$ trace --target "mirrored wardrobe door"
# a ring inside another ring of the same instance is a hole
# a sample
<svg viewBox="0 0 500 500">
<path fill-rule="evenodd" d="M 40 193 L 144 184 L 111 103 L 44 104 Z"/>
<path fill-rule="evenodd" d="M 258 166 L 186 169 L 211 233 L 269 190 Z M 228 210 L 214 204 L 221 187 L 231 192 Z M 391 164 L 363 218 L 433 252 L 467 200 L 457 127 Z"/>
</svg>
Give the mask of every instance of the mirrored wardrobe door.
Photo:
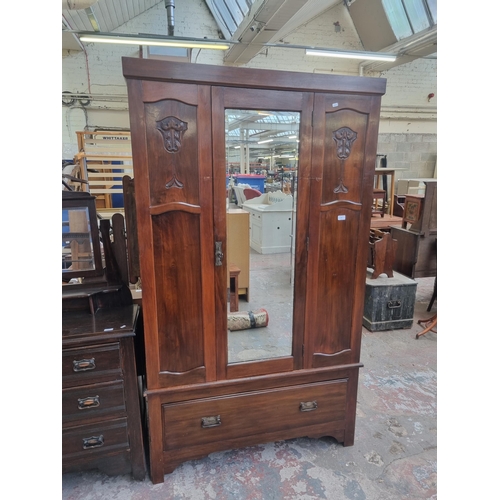
<svg viewBox="0 0 500 500">
<path fill-rule="evenodd" d="M 233 377 L 290 370 L 301 362 L 301 346 L 297 349 L 303 331 L 304 283 L 302 268 L 297 272 L 297 257 L 304 259 L 305 225 L 300 223 L 299 201 L 305 190 L 308 197 L 308 178 L 301 187 L 303 158 L 302 135 L 306 129 L 306 157 L 304 164 L 308 168 L 309 133 L 302 123 L 304 101 L 307 96 L 301 94 L 252 90 L 214 89 L 214 165 L 214 174 L 216 198 L 223 196 L 224 204 L 218 203 L 218 220 L 224 219 L 225 234 L 219 234 L 217 240 L 224 239 L 225 276 L 219 276 L 218 284 L 226 300 L 219 311 L 220 343 L 219 353 L 224 353 L 219 362 L 219 373 Z M 300 287 L 295 286 L 298 278 Z"/>
</svg>

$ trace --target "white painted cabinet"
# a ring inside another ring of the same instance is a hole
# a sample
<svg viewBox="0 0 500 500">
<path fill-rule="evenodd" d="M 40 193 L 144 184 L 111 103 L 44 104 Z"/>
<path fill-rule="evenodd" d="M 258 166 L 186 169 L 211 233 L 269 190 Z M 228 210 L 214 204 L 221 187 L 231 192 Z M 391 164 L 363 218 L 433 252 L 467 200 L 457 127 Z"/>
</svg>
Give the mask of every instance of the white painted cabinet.
<svg viewBox="0 0 500 500">
<path fill-rule="evenodd" d="M 293 196 L 284 194 L 280 191 L 277 192 L 264 194 L 259 197 L 247 201 L 242 205 L 242 209 L 249 212 L 250 224 L 250 247 L 261 254 L 268 254 L 290 252 L 292 243 L 292 222 Z"/>
</svg>

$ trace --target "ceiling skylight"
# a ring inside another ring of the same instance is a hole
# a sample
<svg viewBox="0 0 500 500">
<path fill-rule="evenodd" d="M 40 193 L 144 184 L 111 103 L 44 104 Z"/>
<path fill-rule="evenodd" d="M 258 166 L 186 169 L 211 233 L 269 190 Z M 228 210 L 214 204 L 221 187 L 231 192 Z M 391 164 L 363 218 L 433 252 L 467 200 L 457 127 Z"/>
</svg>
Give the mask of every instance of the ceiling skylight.
<svg viewBox="0 0 500 500">
<path fill-rule="evenodd" d="M 437 0 L 382 0 L 383 6 L 394 33 L 398 40 L 401 40 L 426 29 L 437 23 L 437 7 L 436 9 Z"/>
</svg>

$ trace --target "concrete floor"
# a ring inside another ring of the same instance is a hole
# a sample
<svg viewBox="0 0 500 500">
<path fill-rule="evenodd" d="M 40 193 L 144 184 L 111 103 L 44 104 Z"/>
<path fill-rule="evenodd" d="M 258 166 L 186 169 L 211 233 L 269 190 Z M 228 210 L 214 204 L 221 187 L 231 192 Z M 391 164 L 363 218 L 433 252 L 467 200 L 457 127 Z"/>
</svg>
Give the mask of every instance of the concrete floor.
<svg viewBox="0 0 500 500">
<path fill-rule="evenodd" d="M 165 476 L 165 483 L 153 485 L 149 479 L 141 482 L 134 481 L 130 476 L 108 477 L 98 472 L 71 473 L 62 476 L 62 500 L 120 499 L 135 500 L 158 499 L 187 500 L 293 500 L 333 499 L 366 500 L 437 499 L 437 333 L 430 332 L 417 340 L 414 335 L 423 329 L 417 324 L 417 320 L 430 317 L 437 310 L 437 299 L 430 313 L 426 310 L 432 295 L 434 278 L 417 279 L 414 321 L 411 329 L 375 332 L 363 328 L 361 360 L 364 365 L 360 372 L 355 442 L 352 447 L 344 447 L 331 438 L 314 439 L 302 438 L 264 444 L 243 449 L 214 453 L 202 459 L 184 463 L 171 474 Z"/>
</svg>

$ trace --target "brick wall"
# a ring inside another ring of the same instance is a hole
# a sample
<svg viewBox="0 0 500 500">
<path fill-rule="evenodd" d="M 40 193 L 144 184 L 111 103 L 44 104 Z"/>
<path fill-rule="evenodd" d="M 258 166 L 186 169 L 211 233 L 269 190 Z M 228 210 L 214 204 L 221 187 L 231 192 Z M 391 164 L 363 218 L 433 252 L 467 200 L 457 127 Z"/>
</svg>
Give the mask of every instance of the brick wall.
<svg viewBox="0 0 500 500">
<path fill-rule="evenodd" d="M 399 175 L 409 177 L 432 177 L 437 153 L 436 118 L 437 93 L 436 86 L 436 60 L 422 59 L 392 69 L 382 73 L 364 73 L 369 77 L 383 77 L 387 79 L 387 93 L 382 99 L 379 145 L 378 152 L 386 155 L 390 166 L 407 169 Z M 126 97 L 126 85 L 122 73 L 121 58 L 125 56 L 138 57 L 138 47 L 100 44 L 88 44 L 85 52 L 63 52 L 62 63 L 62 90 L 73 92 L 88 93 L 90 88 L 92 95 L 110 96 L 109 100 L 92 101 L 91 105 L 84 107 L 78 104 L 71 107 L 62 106 L 62 159 L 71 159 L 76 152 L 76 131 L 96 127 L 129 128 L 129 122 L 126 98 L 119 101 L 119 96 Z M 341 3 L 318 16 L 305 25 L 283 38 L 284 43 L 299 45 L 336 46 L 345 49 L 362 49 L 361 43 L 345 6 Z M 335 74 L 359 75 L 359 62 L 339 59 L 307 57 L 302 50 L 269 47 L 263 50 L 245 66 L 249 67 Z M 218 38 L 218 28 L 204 0 L 184 0 L 175 4 L 175 33 L 179 36 Z M 167 33 L 167 22 L 164 4 L 160 3 L 116 30 L 128 33 Z M 223 65 L 223 52 L 211 50 L 193 50 L 192 63 Z M 429 103 L 427 99 L 429 92 L 436 96 Z M 334 23 L 339 23 L 341 31 L 334 31 Z"/>
<path fill-rule="evenodd" d="M 404 170 L 396 172 L 395 179 L 423 178 L 430 178 L 434 177 L 437 159 L 437 138 L 436 134 L 412 134 L 396 133 L 394 134 L 379 134 L 378 147 L 378 153 L 386 155 L 387 159 L 387 166 L 393 168 L 404 169 Z"/>
</svg>

